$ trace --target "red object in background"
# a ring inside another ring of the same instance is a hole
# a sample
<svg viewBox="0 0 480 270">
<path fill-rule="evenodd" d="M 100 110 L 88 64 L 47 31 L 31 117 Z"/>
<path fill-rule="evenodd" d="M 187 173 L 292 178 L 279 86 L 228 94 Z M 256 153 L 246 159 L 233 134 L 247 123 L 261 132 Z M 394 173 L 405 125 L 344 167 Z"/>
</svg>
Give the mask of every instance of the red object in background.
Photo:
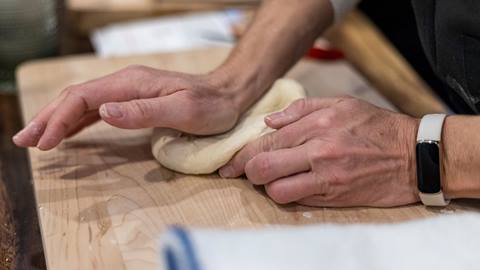
<svg viewBox="0 0 480 270">
<path fill-rule="evenodd" d="M 313 47 L 307 52 L 306 56 L 308 57 L 317 59 L 322 60 L 332 60 L 332 61 L 341 59 L 345 58 L 343 52 L 339 50 L 334 48 L 329 48 Z"/>
</svg>

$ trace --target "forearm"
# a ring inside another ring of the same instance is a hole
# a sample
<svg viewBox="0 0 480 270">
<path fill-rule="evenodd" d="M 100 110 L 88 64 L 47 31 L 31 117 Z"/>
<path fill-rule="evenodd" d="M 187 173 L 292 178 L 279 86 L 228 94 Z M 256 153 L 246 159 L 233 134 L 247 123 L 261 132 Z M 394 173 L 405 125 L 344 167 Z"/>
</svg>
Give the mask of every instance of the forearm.
<svg viewBox="0 0 480 270">
<path fill-rule="evenodd" d="M 311 46 L 315 39 L 333 22 L 333 11 L 329 0 L 304 0 L 300 1 L 290 0 L 270 0 L 265 2 L 258 11 L 253 22 L 244 36 L 228 58 L 226 62 L 213 72 L 216 78 L 224 82 L 224 87 L 234 93 L 233 98 L 241 111 L 246 110 L 277 78 L 282 76 L 305 52 Z"/>
<path fill-rule="evenodd" d="M 442 176 L 444 188 L 447 196 L 451 198 L 480 198 L 480 117 L 476 116 L 448 116 L 445 121 L 442 139 L 443 150 L 442 153 Z"/>
</svg>

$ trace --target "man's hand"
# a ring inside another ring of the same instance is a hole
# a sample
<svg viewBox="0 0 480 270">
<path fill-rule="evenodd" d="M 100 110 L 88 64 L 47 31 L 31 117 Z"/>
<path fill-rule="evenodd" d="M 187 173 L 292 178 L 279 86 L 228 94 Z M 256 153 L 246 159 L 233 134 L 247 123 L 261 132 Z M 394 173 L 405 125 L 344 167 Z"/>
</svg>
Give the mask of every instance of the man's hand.
<svg viewBox="0 0 480 270">
<path fill-rule="evenodd" d="M 418 201 L 415 178 L 415 138 L 419 120 L 382 109 L 350 97 L 343 98 L 305 99 L 296 101 L 283 111 L 266 117 L 267 125 L 278 130 L 266 135 L 244 147 L 229 163 L 220 170 L 221 175 L 227 177 L 237 177 L 244 173 L 253 184 L 264 185 L 269 196 L 278 203 L 296 202 L 307 205 L 318 206 L 376 206 L 385 207 L 408 204 Z"/>
<path fill-rule="evenodd" d="M 37 114 L 31 122 L 12 139 L 19 146 L 27 147 L 36 146 L 42 150 L 47 150 L 56 146 L 66 137 L 72 135 L 101 118 L 106 122 L 117 127 L 129 129 L 151 127 L 168 127 L 190 133 L 203 135 L 223 132 L 231 128 L 236 122 L 241 112 L 234 100 L 234 95 L 209 75 L 192 75 L 158 70 L 142 66 L 131 66 L 107 76 L 81 84 L 68 87 L 53 101 Z"/>
</svg>

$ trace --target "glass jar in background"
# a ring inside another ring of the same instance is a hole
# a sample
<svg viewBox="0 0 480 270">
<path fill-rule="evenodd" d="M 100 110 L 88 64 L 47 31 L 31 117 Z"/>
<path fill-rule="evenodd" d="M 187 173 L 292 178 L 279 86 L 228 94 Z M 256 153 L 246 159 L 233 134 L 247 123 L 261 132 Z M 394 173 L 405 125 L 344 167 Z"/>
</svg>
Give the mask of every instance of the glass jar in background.
<svg viewBox="0 0 480 270">
<path fill-rule="evenodd" d="M 27 60 L 55 55 L 58 49 L 58 9 L 57 0 L 0 0 L 0 91 L 14 91 L 15 87 L 15 68 L 21 63 Z"/>
</svg>

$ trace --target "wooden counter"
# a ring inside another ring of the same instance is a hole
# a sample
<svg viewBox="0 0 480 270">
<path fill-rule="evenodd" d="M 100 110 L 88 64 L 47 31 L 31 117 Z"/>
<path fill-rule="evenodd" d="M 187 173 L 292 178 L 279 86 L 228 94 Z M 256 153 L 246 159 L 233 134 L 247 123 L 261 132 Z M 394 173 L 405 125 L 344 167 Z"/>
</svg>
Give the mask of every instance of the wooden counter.
<svg viewBox="0 0 480 270">
<path fill-rule="evenodd" d="M 175 173 L 163 168 L 151 157 L 149 140 L 150 130 L 119 130 L 100 122 L 63 143 L 56 149 L 46 152 L 35 149 L 29 150 L 37 204 L 48 269 L 156 269 L 158 258 L 157 237 L 170 224 L 182 224 L 190 226 L 235 228 L 287 224 L 294 225 L 329 222 L 349 223 L 366 222 L 393 222 L 432 216 L 439 212 L 417 205 L 388 209 L 362 208 L 337 209 L 331 208 L 312 208 L 295 205 L 280 206 L 271 201 L 261 190 L 253 188 L 245 179 L 225 180 L 216 175 L 201 176 L 189 176 Z M 114 71 L 129 64 L 144 64 L 154 67 L 196 73 L 206 72 L 219 64 L 229 52 L 224 48 L 183 53 L 108 59 L 98 59 L 92 56 L 86 56 L 34 62 L 21 67 L 17 73 L 24 119 L 28 120 L 44 105 L 69 84 L 76 83 Z M 288 75 L 298 80 L 308 89 L 309 95 L 322 95 L 351 94 L 385 107 L 392 106 L 379 95 L 345 62 L 322 63 L 314 61 L 301 61 Z M 447 212 L 479 208 L 467 203 L 454 203 Z"/>
</svg>

